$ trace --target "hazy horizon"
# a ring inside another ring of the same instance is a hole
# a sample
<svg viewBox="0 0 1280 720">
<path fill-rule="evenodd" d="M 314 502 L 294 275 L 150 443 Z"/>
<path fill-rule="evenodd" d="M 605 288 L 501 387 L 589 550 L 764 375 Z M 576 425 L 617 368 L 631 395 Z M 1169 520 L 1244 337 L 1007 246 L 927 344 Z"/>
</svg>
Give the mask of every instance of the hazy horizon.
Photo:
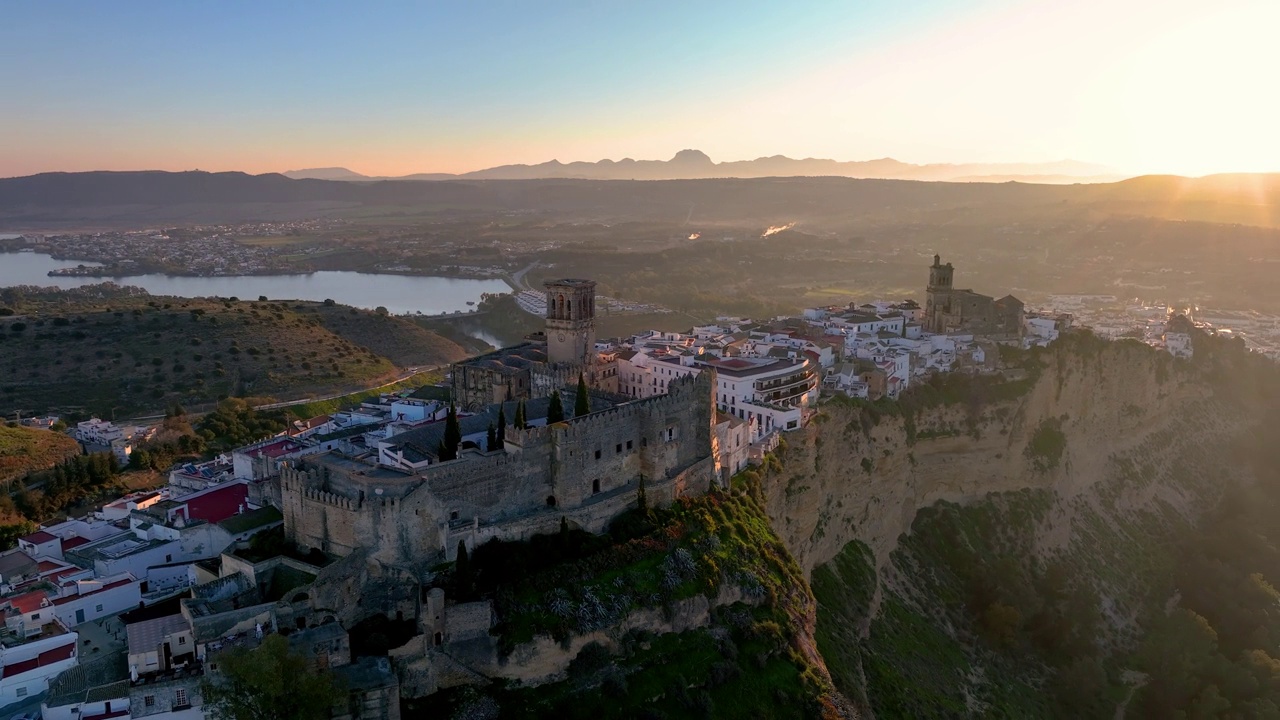
<svg viewBox="0 0 1280 720">
<path fill-rule="evenodd" d="M 0 33 L 0 46 L 10 61 L 0 65 L 7 110 L 1 122 L 11 149 L 0 161 L 0 177 L 62 171 L 146 169 L 269 172 L 338 166 L 372 176 L 435 172 L 462 173 L 500 165 L 633 158 L 667 159 L 680 148 L 698 148 L 719 162 L 773 156 L 865 160 L 889 157 L 908 163 L 1038 163 L 1067 159 L 1106 166 L 1121 175 L 1280 171 L 1280 146 L 1270 139 L 1280 100 L 1268 95 L 1269 29 L 1280 25 L 1280 5 L 1259 0 L 1229 0 L 1210 8 L 1187 0 L 1088 0 L 1068 6 L 1032 0 L 926 0 L 907 9 L 879 3 L 817 3 L 796 7 L 658 3 L 635 8 L 562 2 L 550 5 L 380 4 L 370 9 L 130 4 L 17 5 Z"/>
</svg>

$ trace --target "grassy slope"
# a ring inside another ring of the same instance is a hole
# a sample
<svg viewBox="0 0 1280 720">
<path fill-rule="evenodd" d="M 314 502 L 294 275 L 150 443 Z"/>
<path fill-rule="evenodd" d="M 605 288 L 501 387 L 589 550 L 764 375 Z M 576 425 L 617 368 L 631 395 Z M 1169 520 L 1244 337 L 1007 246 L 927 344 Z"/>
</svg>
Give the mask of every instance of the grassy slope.
<svg viewBox="0 0 1280 720">
<path fill-rule="evenodd" d="M 6 481 L 23 475 L 32 470 L 42 470 L 53 466 L 70 456 L 79 454 L 79 445 L 68 436 L 50 431 L 20 427 L 9 427 L 0 425 L 0 481 Z"/>
<path fill-rule="evenodd" d="M 515 587 L 499 588 L 499 631 L 526 641 L 532 633 L 577 632 L 614 625 L 633 608 L 661 606 L 702 593 L 715 596 L 721 583 L 737 585 L 759 604 L 737 603 L 714 610 L 710 626 L 676 634 L 627 633 L 617 653 L 597 652 L 593 659 L 585 648 L 570 667 L 567 680 L 531 688 L 492 686 L 485 690 L 450 690 L 408 705 L 411 712 L 431 712 L 440 717 L 464 716 L 479 702 L 497 702 L 505 717 L 622 718 L 809 718 L 822 716 L 829 710 L 828 683 L 804 655 L 801 635 L 813 602 L 799 568 L 773 532 L 761 507 L 742 492 L 680 501 L 660 517 L 659 526 L 647 535 L 613 545 L 587 557 L 540 571 L 539 577 L 522 576 Z M 581 608 L 603 606 L 610 617 L 604 619 L 579 612 Z M 554 610 L 557 600 L 564 608 L 561 621 Z M 678 554 L 687 560 L 682 570 Z"/>
<path fill-rule="evenodd" d="M 305 394 L 358 389 L 395 376 L 398 364 L 430 365 L 449 362 L 464 356 L 456 345 L 403 320 L 338 306 L 328 308 L 319 303 L 233 302 L 141 296 L 79 301 L 59 306 L 49 302 L 19 309 L 26 317 L 0 319 L 0 412 L 75 411 L 109 413 L 115 406 L 121 415 L 161 409 L 176 402 L 197 406 L 231 394 L 285 398 Z M 12 328 L 19 321 L 27 326 L 19 332 Z"/>
</svg>

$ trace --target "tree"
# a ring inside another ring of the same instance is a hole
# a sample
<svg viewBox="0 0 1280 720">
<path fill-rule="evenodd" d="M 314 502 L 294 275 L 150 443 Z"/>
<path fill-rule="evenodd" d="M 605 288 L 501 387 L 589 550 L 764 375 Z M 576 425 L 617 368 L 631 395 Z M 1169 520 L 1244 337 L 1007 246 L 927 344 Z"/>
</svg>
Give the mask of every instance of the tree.
<svg viewBox="0 0 1280 720">
<path fill-rule="evenodd" d="M 474 583 L 473 569 L 465 543 L 459 542 L 454 571 L 455 579 L 455 588 L 460 597 L 469 597 Z"/>
<path fill-rule="evenodd" d="M 455 406 L 451 401 L 447 415 L 443 441 L 443 447 L 445 454 L 440 458 L 443 460 L 451 460 L 456 458 L 461 444 L 462 436 Z"/>
<path fill-rule="evenodd" d="M 559 391 L 554 391 L 551 396 L 548 409 L 547 420 L 548 425 L 565 421 L 564 409 Z"/>
<path fill-rule="evenodd" d="M 514 422 L 514 428 L 523 430 L 527 428 L 527 421 L 525 411 L 525 405 L 523 400 L 519 400 L 517 404 Z"/>
<path fill-rule="evenodd" d="M 492 451 L 498 449 L 497 446 L 498 443 L 496 430 L 494 424 L 490 423 L 487 429 L 486 446 L 486 451 Z"/>
<path fill-rule="evenodd" d="M 640 474 L 637 492 L 637 499 L 638 509 L 641 514 L 647 514 L 649 510 L 647 500 L 645 485 L 644 476 Z"/>
<path fill-rule="evenodd" d="M 575 398 L 574 417 L 590 414 L 590 401 L 584 375 L 580 372 L 578 384 Z"/>
<path fill-rule="evenodd" d="M 492 448 L 499 450 L 504 449 L 505 443 L 505 436 L 506 422 L 505 411 L 502 405 L 499 406 L 498 425 L 496 435 L 496 447 Z"/>
<path fill-rule="evenodd" d="M 274 634 L 267 637 L 256 650 L 239 648 L 228 651 L 219 658 L 219 674 L 207 677 L 201 688 L 206 711 L 217 720 L 326 720 L 330 717 L 333 706 L 341 701 L 345 693 L 331 673 L 314 671 L 306 658 L 290 651 L 287 638 Z"/>
</svg>

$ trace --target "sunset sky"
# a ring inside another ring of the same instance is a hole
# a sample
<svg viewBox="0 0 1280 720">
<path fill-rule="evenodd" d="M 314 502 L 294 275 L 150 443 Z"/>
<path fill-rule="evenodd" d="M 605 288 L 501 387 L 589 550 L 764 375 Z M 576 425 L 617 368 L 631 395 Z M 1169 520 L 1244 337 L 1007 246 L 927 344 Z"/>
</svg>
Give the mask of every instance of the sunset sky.
<svg viewBox="0 0 1280 720">
<path fill-rule="evenodd" d="M 773 155 L 861 160 L 889 156 L 909 162 L 1034 162 L 1072 158 L 1131 172 L 1280 171 L 1280 93 L 1276 92 L 1278 0 L 881 0 L 801 3 L 697 2 L 177 2 L 7 2 L 0 17 L 0 176 L 99 169 L 242 170 L 255 173 L 334 165 L 377 175 L 474 170 L 500 164 L 611 158 L 666 159 L 682 148 L 698 148 L 719 162 Z"/>
</svg>

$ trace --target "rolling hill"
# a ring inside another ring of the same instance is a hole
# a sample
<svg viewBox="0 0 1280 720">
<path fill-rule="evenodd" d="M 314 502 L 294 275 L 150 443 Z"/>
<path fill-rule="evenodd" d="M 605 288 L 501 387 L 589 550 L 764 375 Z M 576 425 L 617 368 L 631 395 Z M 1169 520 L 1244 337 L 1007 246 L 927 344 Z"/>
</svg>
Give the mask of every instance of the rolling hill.
<svg viewBox="0 0 1280 720">
<path fill-rule="evenodd" d="M 193 410 L 227 396 L 273 397 L 283 400 L 348 392 L 399 378 L 405 367 L 442 365 L 466 356 L 461 347 L 409 321 L 342 306 L 308 302 L 263 302 L 157 297 L 122 293 L 96 302 L 79 295 L 49 292 L 27 300 L 0 324 L 0 413 L 82 412 L 126 415 L 162 411 L 178 402 Z"/>
<path fill-rule="evenodd" d="M 541 212 L 590 219 L 773 223 L 795 221 L 898 220 L 912 213 L 926 214 L 957 207 L 1002 219 L 1044 218 L 1069 213 L 1116 214 L 1280 227 L 1280 175 L 1220 175 L 1203 177 L 1145 176 L 1108 184 L 1046 185 L 1023 183 L 954 183 L 826 177 L 639 181 L 619 180 L 453 180 L 436 182 L 384 181 L 361 183 L 320 180 L 294 180 L 278 174 L 130 172 L 55 173 L 0 180 L 0 222 L 11 228 L 81 225 L 124 225 L 141 222 L 217 222 L 388 214 L 411 215 L 436 212 Z"/>
</svg>

